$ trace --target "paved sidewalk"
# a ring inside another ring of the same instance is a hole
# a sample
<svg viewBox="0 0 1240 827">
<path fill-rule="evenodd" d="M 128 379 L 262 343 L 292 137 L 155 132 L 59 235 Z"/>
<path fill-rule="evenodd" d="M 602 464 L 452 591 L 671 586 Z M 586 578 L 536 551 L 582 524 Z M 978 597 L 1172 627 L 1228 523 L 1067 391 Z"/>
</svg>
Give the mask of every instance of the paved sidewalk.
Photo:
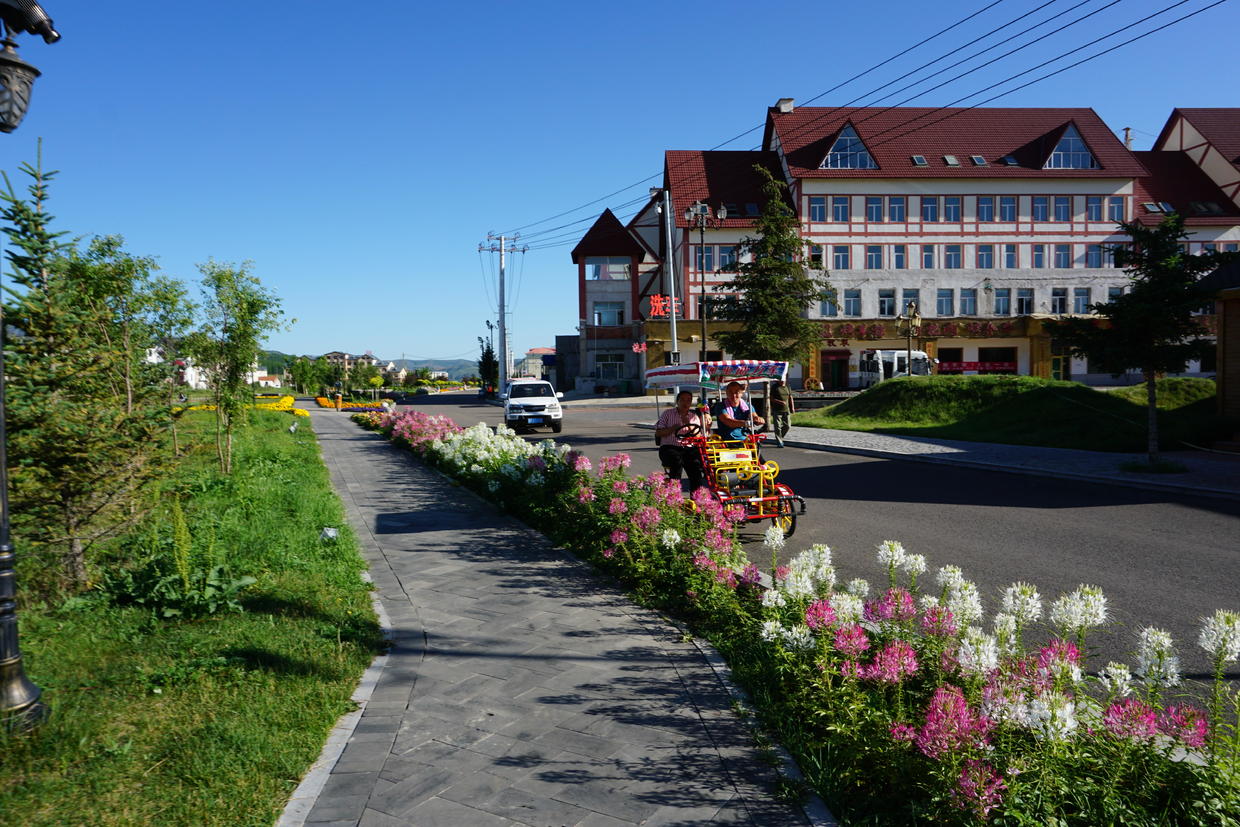
<svg viewBox="0 0 1240 827">
<path fill-rule="evenodd" d="M 315 409 L 310 413 L 328 467 L 366 556 L 393 647 L 368 672 L 356 696 L 361 709 L 341 722 L 320 759 L 292 798 L 279 825 L 669 825 L 726 824 L 789 825 L 831 822 L 823 810 L 813 818 L 772 798 L 777 773 L 757 754 L 747 724 L 735 715 L 729 687 L 697 645 L 653 613 L 636 607 L 582 564 L 530 530 L 335 412 Z"/>
</svg>

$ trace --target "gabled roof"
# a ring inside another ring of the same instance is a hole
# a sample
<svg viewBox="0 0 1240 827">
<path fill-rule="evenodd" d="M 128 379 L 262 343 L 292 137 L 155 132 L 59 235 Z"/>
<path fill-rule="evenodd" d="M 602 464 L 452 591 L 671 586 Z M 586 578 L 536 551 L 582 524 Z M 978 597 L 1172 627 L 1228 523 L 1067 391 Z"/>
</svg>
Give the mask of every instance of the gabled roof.
<svg viewBox="0 0 1240 827">
<path fill-rule="evenodd" d="M 1184 217 L 1186 226 L 1223 226 L 1240 225 L 1240 210 L 1184 151 L 1141 151 L 1133 153 L 1150 174 L 1134 181 L 1134 198 L 1136 205 L 1136 219 L 1144 224 L 1156 225 L 1164 218 L 1164 213 L 1152 213 L 1143 208 L 1142 204 L 1167 202 Z M 1220 210 L 1218 214 L 1203 213 L 1193 208 L 1194 203 L 1214 203 Z"/>
<path fill-rule="evenodd" d="M 781 147 L 793 178 L 1123 178 L 1143 176 L 1146 171 L 1091 108 L 857 108 L 804 107 L 785 111 L 769 108 L 763 147 Z M 818 168 L 841 130 L 850 122 L 877 164 L 878 169 L 822 169 Z M 1074 125 L 1098 163 L 1099 169 L 1043 169 L 1044 164 L 1069 125 Z M 913 155 L 925 157 L 926 166 L 915 165 Z M 948 165 L 943 156 L 954 156 L 958 165 Z M 973 162 L 975 154 L 986 162 L 982 166 Z M 1010 155 L 1016 164 L 1003 162 Z"/>
<path fill-rule="evenodd" d="M 573 263 L 578 263 L 582 256 L 626 256 L 642 258 L 644 254 L 644 248 L 629 232 L 609 209 L 605 209 L 572 251 L 571 255 Z"/>
<path fill-rule="evenodd" d="M 693 203 L 700 200 L 708 203 L 713 212 L 722 204 L 728 205 L 729 217 L 717 226 L 743 228 L 753 226 L 756 217 L 746 205 L 755 205 L 759 210 L 765 199 L 762 189 L 762 178 L 754 169 L 754 164 L 761 164 L 778 180 L 784 180 L 777 155 L 773 152 L 753 151 L 670 151 L 665 153 L 665 186 L 669 186 L 672 194 L 672 210 L 678 227 L 686 227 L 685 210 Z"/>
<path fill-rule="evenodd" d="M 1183 117 L 1216 149 L 1231 163 L 1240 167 L 1240 108 L 1175 108 L 1155 143 L 1155 148 L 1164 144 L 1179 117 Z"/>
</svg>

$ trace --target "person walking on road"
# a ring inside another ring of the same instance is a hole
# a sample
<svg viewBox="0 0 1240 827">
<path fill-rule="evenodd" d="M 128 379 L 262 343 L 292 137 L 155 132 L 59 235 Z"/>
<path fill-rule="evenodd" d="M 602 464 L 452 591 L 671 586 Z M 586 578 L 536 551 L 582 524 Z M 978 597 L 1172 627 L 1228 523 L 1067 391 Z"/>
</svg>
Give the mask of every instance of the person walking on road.
<svg viewBox="0 0 1240 827">
<path fill-rule="evenodd" d="M 772 422 L 772 430 L 780 447 L 783 447 L 783 441 L 790 427 L 790 416 L 795 410 L 794 399 L 790 388 L 782 380 L 776 379 L 771 382 L 770 399 L 770 411 Z"/>
<path fill-rule="evenodd" d="M 690 493 L 701 487 L 704 481 L 704 473 L 698 447 L 690 441 L 693 436 L 707 436 L 710 426 L 710 417 L 704 412 L 692 409 L 693 393 L 684 389 L 677 394 L 675 407 L 666 409 L 660 416 L 655 427 L 655 435 L 659 445 L 659 458 L 670 479 L 681 480 L 682 472 L 687 473 Z"/>
</svg>

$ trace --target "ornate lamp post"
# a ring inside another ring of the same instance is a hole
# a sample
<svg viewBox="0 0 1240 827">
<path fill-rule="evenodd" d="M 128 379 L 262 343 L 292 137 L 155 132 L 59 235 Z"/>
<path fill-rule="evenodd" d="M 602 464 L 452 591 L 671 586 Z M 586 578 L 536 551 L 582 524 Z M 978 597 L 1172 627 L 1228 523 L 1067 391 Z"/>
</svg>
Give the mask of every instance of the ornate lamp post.
<svg viewBox="0 0 1240 827">
<path fill-rule="evenodd" d="M 7 461 L 5 421 L 4 321 L 0 315 L 0 726 L 12 732 L 32 728 L 46 717 L 47 709 L 40 701 L 41 689 L 28 679 L 24 672 L 18 638 L 14 548 L 11 542 L 7 490 Z M 34 81 L 40 72 L 16 55 L 15 30 L 42 35 L 46 43 L 53 43 L 60 39 L 50 19 L 38 4 L 29 0 L 0 0 L 0 18 L 3 22 L 4 34 L 0 51 L 0 132 L 8 133 L 17 128 L 26 113 Z"/>
<path fill-rule="evenodd" d="M 709 205 L 699 200 L 695 202 L 686 209 L 685 218 L 691 229 L 696 227 L 699 232 L 698 266 L 700 282 L 700 301 L 699 314 L 701 321 L 701 360 L 705 361 L 705 355 L 707 348 L 707 311 L 704 231 L 707 226 L 719 226 L 727 217 L 727 208 L 721 205 L 713 218 Z"/>
<path fill-rule="evenodd" d="M 903 325 L 906 338 L 906 372 L 909 377 L 913 376 L 911 355 L 913 338 L 920 335 L 922 321 L 916 301 L 909 301 L 906 307 L 905 313 L 897 317 Z"/>
</svg>

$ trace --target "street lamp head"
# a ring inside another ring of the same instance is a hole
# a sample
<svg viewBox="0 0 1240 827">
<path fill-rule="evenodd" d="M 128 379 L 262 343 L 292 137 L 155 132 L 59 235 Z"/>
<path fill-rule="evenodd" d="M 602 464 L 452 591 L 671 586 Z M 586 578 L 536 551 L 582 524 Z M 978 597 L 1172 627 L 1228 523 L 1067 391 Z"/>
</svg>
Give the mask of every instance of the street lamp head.
<svg viewBox="0 0 1240 827">
<path fill-rule="evenodd" d="M 0 91 L 0 132 L 9 133 L 14 131 L 22 121 L 27 111 L 34 81 L 41 73 L 34 67 L 22 60 L 16 53 L 16 44 L 6 24 L 5 38 L 0 42 Z"/>
<path fill-rule="evenodd" d="M 718 220 L 722 221 L 726 219 L 728 215 L 728 211 L 725 205 L 721 204 L 716 213 Z"/>
<path fill-rule="evenodd" d="M 5 25 L 15 31 L 41 35 L 47 44 L 56 43 L 62 37 L 55 29 L 51 19 L 36 0 L 0 0 L 0 17 Z"/>
</svg>

